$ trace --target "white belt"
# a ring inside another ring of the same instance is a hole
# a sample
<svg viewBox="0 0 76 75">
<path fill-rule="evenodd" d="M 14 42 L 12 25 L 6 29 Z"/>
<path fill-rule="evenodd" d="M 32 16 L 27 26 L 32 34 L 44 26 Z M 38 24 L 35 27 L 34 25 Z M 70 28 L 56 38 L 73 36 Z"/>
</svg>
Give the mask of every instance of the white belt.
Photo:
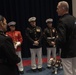
<svg viewBox="0 0 76 75">
<path fill-rule="evenodd" d="M 51 39 L 55 39 L 55 37 L 48 37 L 46 38 L 50 40 Z"/>
</svg>

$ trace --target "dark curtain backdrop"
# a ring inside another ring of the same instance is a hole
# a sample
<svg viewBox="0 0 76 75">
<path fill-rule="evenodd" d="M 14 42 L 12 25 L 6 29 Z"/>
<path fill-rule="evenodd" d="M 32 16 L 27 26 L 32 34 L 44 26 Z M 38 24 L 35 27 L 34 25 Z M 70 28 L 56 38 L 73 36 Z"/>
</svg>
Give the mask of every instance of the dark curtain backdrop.
<svg viewBox="0 0 76 75">
<path fill-rule="evenodd" d="M 30 55 L 30 51 L 28 45 L 28 41 L 25 34 L 26 27 L 29 25 L 28 20 L 28 18 L 32 16 L 36 16 L 37 18 L 37 25 L 42 27 L 43 30 L 46 26 L 45 20 L 50 17 L 54 19 L 53 26 L 55 27 L 57 26 L 57 22 L 58 18 L 56 11 L 56 7 L 58 2 L 62 0 L 0 0 L 0 14 L 6 17 L 7 21 L 8 22 L 12 21 L 12 20 L 17 22 L 16 28 L 18 29 L 16 30 L 20 30 L 22 34 L 23 38 L 22 51 L 22 56 L 25 57 L 29 57 Z M 64 0 L 68 2 L 69 2 L 70 6 L 70 11 L 69 9 L 71 15 L 72 13 L 72 0 Z M 43 47 L 43 55 L 47 54 L 46 53 L 45 44 Z"/>
</svg>

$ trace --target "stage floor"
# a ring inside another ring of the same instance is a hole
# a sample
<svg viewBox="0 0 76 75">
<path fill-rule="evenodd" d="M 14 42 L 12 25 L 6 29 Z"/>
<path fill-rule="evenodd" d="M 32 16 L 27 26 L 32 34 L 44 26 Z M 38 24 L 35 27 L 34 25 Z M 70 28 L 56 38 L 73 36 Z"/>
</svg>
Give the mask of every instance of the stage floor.
<svg viewBox="0 0 76 75">
<path fill-rule="evenodd" d="M 30 63 L 31 64 L 30 58 L 23 58 L 24 70 L 24 74 L 22 75 L 55 75 L 51 73 L 51 69 L 48 69 L 46 63 L 46 59 L 47 61 L 46 57 L 43 57 L 43 67 L 41 72 L 38 71 L 38 70 L 35 72 L 34 73 L 31 69 Z M 63 70 L 59 70 L 57 75 L 63 75 Z M 37 62 L 37 59 L 36 60 Z"/>
</svg>

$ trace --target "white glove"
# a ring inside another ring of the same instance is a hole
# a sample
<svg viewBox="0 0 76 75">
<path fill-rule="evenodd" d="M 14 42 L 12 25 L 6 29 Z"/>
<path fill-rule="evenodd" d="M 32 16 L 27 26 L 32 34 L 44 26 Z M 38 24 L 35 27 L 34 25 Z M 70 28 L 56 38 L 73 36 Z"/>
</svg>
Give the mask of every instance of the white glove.
<svg viewBox="0 0 76 75">
<path fill-rule="evenodd" d="M 17 49 L 17 47 L 18 46 L 14 45 L 15 49 Z"/>
<path fill-rule="evenodd" d="M 34 44 L 32 44 L 36 46 L 40 43 L 38 41 L 34 41 Z"/>
<path fill-rule="evenodd" d="M 16 42 L 16 45 L 19 46 L 21 45 L 21 42 Z"/>
<path fill-rule="evenodd" d="M 15 47 L 14 45 L 15 49 L 17 49 L 17 47 L 21 45 L 21 42 L 16 42 Z"/>
</svg>

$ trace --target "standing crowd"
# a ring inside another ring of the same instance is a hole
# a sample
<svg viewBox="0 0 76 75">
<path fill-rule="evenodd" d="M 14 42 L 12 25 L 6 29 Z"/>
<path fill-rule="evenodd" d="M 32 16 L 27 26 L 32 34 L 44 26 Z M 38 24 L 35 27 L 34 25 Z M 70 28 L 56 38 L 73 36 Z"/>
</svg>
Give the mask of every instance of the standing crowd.
<svg viewBox="0 0 76 75">
<path fill-rule="evenodd" d="M 60 1 L 57 6 L 57 12 L 59 17 L 59 21 L 56 28 L 53 27 L 53 19 L 51 18 L 46 19 L 46 27 L 42 32 L 42 28 L 36 24 L 36 17 L 31 17 L 28 19 L 29 25 L 26 29 L 25 32 L 25 34 L 29 42 L 30 43 L 28 43 L 31 56 L 31 70 L 34 72 L 36 72 L 36 70 L 42 71 L 43 66 L 42 65 L 42 40 L 44 37 L 47 53 L 47 67 L 48 69 L 52 68 L 53 71 L 52 72 L 56 74 L 57 74 L 59 66 L 60 67 L 62 67 L 63 64 L 64 75 L 76 75 L 76 64 L 75 66 L 76 60 L 76 18 L 70 15 L 69 12 L 69 4 L 65 1 Z M 24 70 L 22 61 L 21 46 L 21 45 L 23 41 L 22 36 L 20 31 L 16 30 L 15 25 L 16 27 L 16 22 L 14 21 L 12 21 L 7 24 L 6 18 L 1 15 L 0 16 L 0 74 L 3 75 L 15 75 L 24 74 Z M 56 56 L 56 52 L 57 46 L 61 51 L 61 59 L 59 60 L 57 60 Z M 36 64 L 36 55 L 38 59 L 38 64 Z M 8 28 L 9 26 L 10 31 L 7 31 L 7 26 L 8 24 Z"/>
</svg>

